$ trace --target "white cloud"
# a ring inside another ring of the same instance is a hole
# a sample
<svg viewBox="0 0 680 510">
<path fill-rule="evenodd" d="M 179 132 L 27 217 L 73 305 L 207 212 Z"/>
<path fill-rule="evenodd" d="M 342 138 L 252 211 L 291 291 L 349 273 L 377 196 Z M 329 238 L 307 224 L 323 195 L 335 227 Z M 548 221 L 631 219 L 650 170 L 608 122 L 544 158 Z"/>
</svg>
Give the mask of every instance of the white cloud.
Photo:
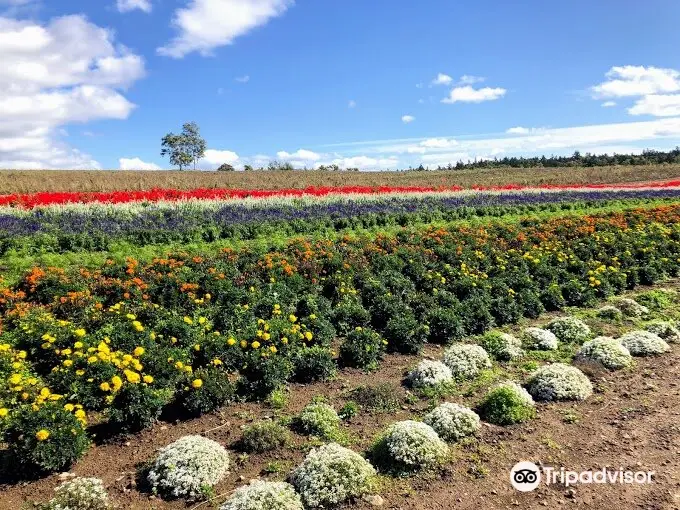
<svg viewBox="0 0 680 510">
<path fill-rule="evenodd" d="M 312 151 L 307 150 L 303 149 L 299 149 L 299 150 L 293 153 L 289 153 L 285 151 L 281 151 L 277 152 L 277 157 L 280 159 L 289 161 L 292 160 L 298 160 L 306 162 L 314 162 L 319 160 L 322 156 Z"/>
<path fill-rule="evenodd" d="M 415 119 L 415 117 L 411 115 L 403 115 L 401 118 L 402 122 L 406 124 L 413 122 Z"/>
<path fill-rule="evenodd" d="M 271 19 L 282 15 L 288 8 L 294 4 L 294 0 L 189 0 L 188 5 L 184 8 L 176 10 L 173 20 L 173 26 L 178 30 L 179 34 L 165 46 L 158 48 L 158 54 L 175 58 L 181 58 L 188 54 L 196 51 L 205 56 L 210 55 L 215 48 L 231 44 L 238 37 L 243 35 L 257 27 L 265 24 Z"/>
<path fill-rule="evenodd" d="M 485 81 L 484 77 L 475 76 L 471 75 L 463 75 L 458 82 L 459 85 L 473 85 L 473 84 Z"/>
<path fill-rule="evenodd" d="M 680 90 L 680 74 L 677 70 L 664 68 L 626 65 L 612 67 L 606 74 L 608 80 L 591 88 L 594 98 L 607 98 L 626 97 L 675 92 Z"/>
<path fill-rule="evenodd" d="M 357 104 L 355 100 L 349 100 L 348 103 L 348 108 L 352 109 L 355 108 Z"/>
<path fill-rule="evenodd" d="M 239 158 L 238 154 L 232 151 L 226 150 L 221 150 L 209 149 L 205 151 L 205 154 L 200 163 L 205 163 L 211 166 L 218 166 L 222 164 L 229 164 L 233 165 L 239 162 Z"/>
<path fill-rule="evenodd" d="M 661 117 L 680 116 L 680 94 L 668 95 L 662 95 L 652 94 L 639 99 L 632 107 L 628 109 L 628 113 L 632 115 L 651 115 Z"/>
<path fill-rule="evenodd" d="M 245 83 L 249 82 L 250 78 L 250 76 L 248 75 L 245 75 L 234 78 L 236 79 L 234 80 L 239 83 Z"/>
<path fill-rule="evenodd" d="M 153 163 L 144 162 L 140 158 L 137 157 L 133 158 L 119 158 L 119 168 L 122 170 L 146 170 L 150 171 L 155 170 L 161 170 L 161 167 Z"/>
<path fill-rule="evenodd" d="M 125 119 L 136 107 L 120 93 L 144 75 L 144 60 L 115 42 L 112 33 L 89 22 L 82 16 L 63 16 L 43 25 L 32 22 L 0 17 L 0 52 L 2 59 L 0 70 L 0 168 L 99 168 L 99 164 L 87 155 L 58 141 L 59 130 L 66 124 L 104 119 Z"/>
<path fill-rule="evenodd" d="M 358 156 L 336 158 L 329 162 L 316 164 L 316 166 L 334 164 L 342 168 L 357 168 L 361 170 L 376 170 L 395 169 L 399 163 L 398 159 L 394 157 L 378 158 L 374 158 L 363 155 Z"/>
<path fill-rule="evenodd" d="M 448 85 L 452 83 L 453 79 L 451 76 L 441 73 L 439 73 L 436 78 L 432 80 L 431 84 L 434 85 Z"/>
<path fill-rule="evenodd" d="M 152 11 L 152 7 L 151 0 L 118 0 L 116 5 L 119 12 L 124 13 L 132 11 L 138 9 L 146 13 L 150 13 Z"/>
<path fill-rule="evenodd" d="M 606 101 L 602 103 L 601 106 L 607 108 L 616 106 L 617 103 L 614 101 Z"/>
<path fill-rule="evenodd" d="M 539 133 L 545 131 L 546 128 L 528 128 L 520 126 L 515 126 L 517 127 L 512 127 L 506 130 L 506 134 L 520 135 L 524 135 L 532 133 Z"/>
<path fill-rule="evenodd" d="M 487 87 L 476 89 L 469 85 L 466 86 L 456 87 L 451 90 L 449 96 L 441 100 L 442 103 L 449 103 L 464 102 L 477 103 L 496 100 L 502 97 L 506 94 L 506 89 L 502 88 L 495 88 Z"/>
</svg>

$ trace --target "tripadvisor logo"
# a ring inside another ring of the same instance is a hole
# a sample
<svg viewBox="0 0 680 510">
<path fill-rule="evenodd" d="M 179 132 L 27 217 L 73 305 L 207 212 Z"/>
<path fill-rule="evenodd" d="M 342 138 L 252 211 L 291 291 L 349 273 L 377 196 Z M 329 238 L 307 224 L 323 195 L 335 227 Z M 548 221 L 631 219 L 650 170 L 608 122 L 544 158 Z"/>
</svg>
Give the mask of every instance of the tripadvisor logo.
<svg viewBox="0 0 680 510">
<path fill-rule="evenodd" d="M 514 465 L 510 472 L 510 482 L 515 489 L 522 492 L 534 491 L 543 479 L 546 485 L 560 484 L 566 487 L 581 484 L 651 484 L 655 473 L 654 471 L 631 471 L 620 468 L 616 470 L 606 469 L 578 471 L 568 470 L 563 467 L 558 468 L 545 466 L 541 468 L 532 462 L 522 461 Z"/>
</svg>

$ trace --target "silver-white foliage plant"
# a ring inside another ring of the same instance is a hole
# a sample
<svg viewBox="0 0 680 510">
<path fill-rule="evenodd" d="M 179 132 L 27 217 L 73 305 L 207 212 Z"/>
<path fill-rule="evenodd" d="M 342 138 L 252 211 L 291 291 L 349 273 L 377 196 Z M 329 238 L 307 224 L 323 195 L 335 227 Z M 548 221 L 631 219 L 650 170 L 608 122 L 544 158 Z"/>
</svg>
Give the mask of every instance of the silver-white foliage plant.
<svg viewBox="0 0 680 510">
<path fill-rule="evenodd" d="M 576 361 L 588 361 L 598 363 L 610 370 L 616 370 L 628 367 L 633 364 L 633 357 L 627 348 L 617 339 L 601 336 L 584 343 L 576 355 Z"/>
<path fill-rule="evenodd" d="M 478 345 L 470 344 L 454 344 L 445 350 L 443 358 L 443 362 L 450 370 L 454 378 L 459 379 L 470 379 L 475 377 L 484 369 L 488 369 L 492 367 L 492 363 L 488 354 L 484 348 Z"/>
<path fill-rule="evenodd" d="M 582 343 L 590 338 L 591 334 L 591 330 L 589 326 L 579 319 L 568 316 L 555 319 L 548 324 L 547 329 L 556 335 L 559 340 L 568 343 Z"/>
<path fill-rule="evenodd" d="M 628 298 L 619 298 L 616 302 L 617 307 L 621 310 L 623 314 L 629 317 L 639 318 L 649 313 L 649 309 L 645 306 L 640 304 L 636 301 L 632 299 Z"/>
<path fill-rule="evenodd" d="M 311 451 L 304 460 L 291 474 L 291 481 L 301 496 L 306 507 L 313 508 L 333 506 L 366 493 L 370 490 L 372 480 L 376 472 L 369 462 L 360 455 L 335 443 L 329 443 Z"/>
<path fill-rule="evenodd" d="M 620 339 L 621 343 L 626 347 L 633 356 L 649 356 L 662 354 L 666 352 L 670 349 L 669 345 L 661 338 L 657 335 L 648 331 L 633 331 L 623 335 Z"/>
<path fill-rule="evenodd" d="M 227 473 L 229 468 L 229 456 L 227 450 L 217 442 L 200 436 L 190 435 L 181 438 L 160 450 L 158 455 L 148 473 L 148 481 L 153 491 L 170 498 L 182 498 L 193 500 L 201 497 L 205 488 L 212 487 L 218 483 Z"/>
<path fill-rule="evenodd" d="M 407 420 L 392 424 L 379 441 L 383 444 L 390 461 L 398 466 L 402 466 L 408 469 L 424 469 L 438 464 L 448 455 L 448 445 L 442 440 L 431 426 L 425 423 Z"/>
<path fill-rule="evenodd" d="M 622 318 L 623 314 L 620 309 L 613 305 L 605 305 L 597 310 L 597 315 L 601 318 L 609 320 L 618 320 Z"/>
<path fill-rule="evenodd" d="M 104 487 L 102 480 L 95 478 L 81 478 L 79 477 L 63 483 L 55 490 L 56 494 L 54 498 L 45 506 L 46 510 L 109 510 L 111 507 L 107 492 Z"/>
<path fill-rule="evenodd" d="M 453 382 L 453 377 L 451 369 L 446 365 L 440 361 L 426 360 L 422 360 L 408 375 L 408 379 L 411 385 L 417 388 L 430 387 L 434 387 Z"/>
<path fill-rule="evenodd" d="M 582 371 L 575 367 L 560 363 L 555 363 L 548 365 L 543 365 L 531 375 L 527 383 L 527 387 L 528 391 L 535 399 L 543 401 L 568 400 L 584 400 L 592 394 L 593 389 L 592 384 L 588 378 Z"/>
<path fill-rule="evenodd" d="M 556 350 L 558 347 L 558 339 L 556 335 L 549 330 L 536 327 L 530 327 L 523 330 L 523 335 L 527 343 L 532 349 L 541 350 Z"/>
<path fill-rule="evenodd" d="M 651 333 L 655 334 L 664 340 L 669 343 L 680 343 L 680 331 L 673 323 L 666 321 L 656 321 L 649 324 L 644 328 Z"/>
<path fill-rule="evenodd" d="M 220 508 L 220 510 L 305 510 L 300 497 L 291 484 L 284 482 L 276 482 L 257 480 L 253 480 L 250 484 L 238 488 L 233 494 Z"/>
<path fill-rule="evenodd" d="M 440 438 L 449 442 L 455 442 L 465 437 L 473 435 L 477 433 L 481 426 L 480 418 L 475 412 L 468 408 L 454 403 L 445 403 L 438 406 L 424 417 L 424 423 L 430 425 Z"/>
</svg>

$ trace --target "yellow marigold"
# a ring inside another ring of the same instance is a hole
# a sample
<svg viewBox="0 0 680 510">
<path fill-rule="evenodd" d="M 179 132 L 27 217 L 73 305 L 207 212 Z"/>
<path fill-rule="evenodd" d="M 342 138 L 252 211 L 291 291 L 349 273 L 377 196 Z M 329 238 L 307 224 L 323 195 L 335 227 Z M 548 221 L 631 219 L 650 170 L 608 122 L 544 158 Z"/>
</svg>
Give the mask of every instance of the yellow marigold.
<svg viewBox="0 0 680 510">
<path fill-rule="evenodd" d="M 74 348 L 76 349 L 80 349 L 85 345 L 82 342 L 78 341 L 74 343 Z"/>
<path fill-rule="evenodd" d="M 43 441 L 48 439 L 50 435 L 49 431 L 45 430 L 46 429 L 42 429 L 37 432 L 35 436 L 38 441 Z"/>
<path fill-rule="evenodd" d="M 89 364 L 95 363 L 97 362 L 99 358 L 96 356 L 91 356 L 87 358 L 88 365 Z"/>
<path fill-rule="evenodd" d="M 114 391 L 117 391 L 122 385 L 122 379 L 118 376 L 113 376 L 111 380 L 113 387 Z"/>
<path fill-rule="evenodd" d="M 19 359 L 24 359 L 28 356 L 27 355 L 26 351 L 22 351 L 24 350 L 20 351 L 19 351 L 17 355 Z"/>
<path fill-rule="evenodd" d="M 110 391 L 111 388 L 109 383 L 107 382 L 102 382 L 99 386 L 99 388 L 103 391 L 107 392 Z"/>
<path fill-rule="evenodd" d="M 230 346 L 232 346 L 236 344 L 236 340 L 235 339 L 230 337 L 227 341 L 227 344 Z"/>
<path fill-rule="evenodd" d="M 260 347 L 260 343 L 257 341 L 253 341 L 251 345 L 253 349 L 258 349 Z"/>
<path fill-rule="evenodd" d="M 144 347 L 139 346 L 135 348 L 133 352 L 134 356 L 138 357 L 143 355 L 145 352 L 145 351 Z"/>
<path fill-rule="evenodd" d="M 184 322 L 189 325 L 193 324 L 193 320 L 189 317 L 185 316 L 183 319 Z"/>
<path fill-rule="evenodd" d="M 297 321 L 297 317 L 295 315 L 291 314 L 290 316 L 289 314 L 289 320 L 292 324 L 293 323 Z"/>
<path fill-rule="evenodd" d="M 288 343 L 288 339 L 287 337 L 283 337 L 281 340 L 283 344 L 287 344 Z"/>
<path fill-rule="evenodd" d="M 10 384 L 15 385 L 19 384 L 21 382 L 22 378 L 21 374 L 12 374 L 8 380 Z"/>
<path fill-rule="evenodd" d="M 314 335 L 310 332 L 308 331 L 304 333 L 305 339 L 309 341 L 310 340 L 312 340 L 313 336 Z"/>
<path fill-rule="evenodd" d="M 212 362 L 213 365 L 216 366 L 222 365 L 222 361 L 221 360 L 216 358 L 217 359 L 213 359 Z"/>
<path fill-rule="evenodd" d="M 192 387 L 196 389 L 201 388 L 203 384 L 203 381 L 200 379 L 196 379 L 192 381 Z"/>
<path fill-rule="evenodd" d="M 86 414 L 84 410 L 82 409 L 77 409 L 74 414 L 77 419 L 83 420 L 86 418 Z"/>
<path fill-rule="evenodd" d="M 82 328 L 81 328 L 74 330 L 74 334 L 78 337 L 84 337 L 86 334 L 86 330 Z"/>
<path fill-rule="evenodd" d="M 126 315 L 127 318 L 131 320 L 135 320 L 136 318 L 137 317 L 133 314 L 130 313 Z"/>
<path fill-rule="evenodd" d="M 154 380 L 152 376 L 148 375 L 144 375 L 143 377 L 143 381 L 148 384 L 151 384 L 153 381 Z"/>
<path fill-rule="evenodd" d="M 29 398 L 29 394 L 27 392 L 23 392 L 21 396 L 22 400 L 27 400 Z"/>
<path fill-rule="evenodd" d="M 271 337 L 272 336 L 268 333 L 264 333 L 262 336 L 262 337 L 265 341 L 270 339 Z"/>
<path fill-rule="evenodd" d="M 4 418 L 5 417 L 8 415 L 9 411 L 7 408 L 0 408 L 0 418 Z"/>
<path fill-rule="evenodd" d="M 240 342 L 240 346 L 243 348 L 246 348 L 248 344 L 247 343 L 245 340 L 243 340 Z"/>
<path fill-rule="evenodd" d="M 199 317 L 198 323 L 202 325 L 206 323 L 207 319 L 204 317 Z"/>
<path fill-rule="evenodd" d="M 128 382 L 133 383 L 139 383 L 141 379 L 139 374 L 133 371 L 128 370 L 124 370 L 124 373 Z"/>
<path fill-rule="evenodd" d="M 149 336 L 151 340 L 155 340 L 156 338 L 156 334 L 153 332 L 151 332 Z"/>
<path fill-rule="evenodd" d="M 180 370 L 183 369 L 184 365 L 181 361 L 177 361 L 175 364 L 175 367 Z"/>
<path fill-rule="evenodd" d="M 75 408 L 73 404 L 69 403 L 68 403 L 64 405 L 64 409 L 69 412 L 72 412 L 74 409 Z"/>
<path fill-rule="evenodd" d="M 277 348 L 274 346 L 270 346 L 269 350 L 273 353 L 275 354 L 277 352 Z"/>
<path fill-rule="evenodd" d="M 43 387 L 40 391 L 40 396 L 44 398 L 45 398 L 49 397 L 51 393 L 49 389 L 47 387 Z"/>
<path fill-rule="evenodd" d="M 193 347 L 195 351 L 200 351 L 201 346 L 199 345 L 201 344 L 195 344 Z"/>
<path fill-rule="evenodd" d="M 73 362 L 72 360 L 66 359 L 68 360 L 64 360 L 63 363 L 64 366 L 68 367 L 72 366 Z"/>
</svg>

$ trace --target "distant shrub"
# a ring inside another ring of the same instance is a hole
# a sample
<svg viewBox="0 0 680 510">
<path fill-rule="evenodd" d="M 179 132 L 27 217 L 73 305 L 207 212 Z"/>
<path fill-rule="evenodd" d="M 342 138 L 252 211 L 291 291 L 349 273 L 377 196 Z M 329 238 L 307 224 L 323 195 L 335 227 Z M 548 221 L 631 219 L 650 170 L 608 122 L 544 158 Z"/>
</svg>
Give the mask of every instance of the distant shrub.
<svg viewBox="0 0 680 510">
<path fill-rule="evenodd" d="M 293 368 L 292 363 L 284 356 L 254 356 L 240 371 L 241 377 L 239 381 L 239 389 L 242 394 L 254 399 L 261 399 L 265 398 L 273 391 L 283 386 L 292 374 Z"/>
<path fill-rule="evenodd" d="M 244 451 L 251 453 L 261 453 L 277 449 L 286 445 L 290 440 L 290 433 L 286 428 L 271 420 L 263 420 L 263 421 L 247 426 L 243 429 L 242 436 L 238 446 Z"/>
<path fill-rule="evenodd" d="M 363 408 L 373 412 L 384 413 L 389 413 L 396 412 L 400 407 L 402 403 L 402 399 L 398 388 L 388 383 L 382 383 L 375 385 L 361 386 L 352 391 L 352 398 Z"/>
<path fill-rule="evenodd" d="M 649 356 L 662 354 L 670 350 L 669 345 L 657 335 L 647 331 L 633 331 L 624 335 L 619 339 L 623 346 L 627 348 L 632 356 Z"/>
<path fill-rule="evenodd" d="M 203 437 L 190 435 L 181 438 L 160 450 L 148 472 L 147 479 L 152 490 L 166 498 L 184 498 L 190 500 L 200 499 L 205 495 L 205 491 L 220 482 L 227 473 L 229 468 L 229 454 L 219 443 Z"/>
<path fill-rule="evenodd" d="M 519 357 L 523 356 L 520 340 L 510 334 L 501 332 L 494 331 L 485 334 L 481 340 L 481 344 L 490 355 L 499 360 L 505 361 L 509 361 Z"/>
<path fill-rule="evenodd" d="M 359 497 L 369 491 L 376 473 L 371 464 L 358 454 L 335 443 L 330 443 L 310 451 L 306 458 L 291 474 L 291 481 L 300 495 L 306 507 L 311 508 L 325 508 L 340 504 L 352 498 Z"/>
<path fill-rule="evenodd" d="M 454 308 L 436 308 L 428 313 L 425 319 L 429 326 L 428 339 L 429 343 L 442 344 L 446 345 L 460 340 L 464 337 L 465 333 L 464 323 Z"/>
<path fill-rule="evenodd" d="M 499 384 L 490 390 L 483 399 L 479 407 L 479 414 L 484 420 L 497 425 L 507 425 L 524 422 L 534 417 L 536 412 L 534 402 L 532 396 L 523 388 L 514 382 L 508 381 Z"/>
<path fill-rule="evenodd" d="M 527 343 L 532 349 L 541 350 L 556 350 L 558 347 L 558 340 L 555 334 L 548 330 L 535 327 L 530 327 L 523 330 L 522 334 Z"/>
<path fill-rule="evenodd" d="M 569 317 L 564 317 L 556 318 L 547 325 L 547 329 L 556 335 L 561 342 L 581 344 L 590 337 L 591 333 L 590 327 L 582 321 L 576 318 L 567 316 Z"/>
<path fill-rule="evenodd" d="M 644 328 L 649 332 L 655 334 L 664 340 L 669 343 L 680 343 L 680 330 L 670 322 L 662 321 L 656 321 L 649 324 Z"/>
<path fill-rule="evenodd" d="M 612 320 L 614 321 L 622 319 L 624 313 L 620 309 L 615 306 L 611 305 L 605 305 L 597 310 L 597 314 L 600 318 L 608 320 Z"/>
<path fill-rule="evenodd" d="M 453 377 L 457 379 L 471 379 L 477 376 L 481 371 L 493 367 L 488 354 L 482 346 L 471 344 L 454 344 L 445 350 L 443 358 L 443 362 L 451 371 Z"/>
<path fill-rule="evenodd" d="M 647 307 L 640 304 L 636 301 L 632 299 L 628 298 L 619 298 L 616 302 L 616 306 L 620 309 L 623 314 L 629 317 L 639 318 L 649 313 L 649 309 Z"/>
<path fill-rule="evenodd" d="M 333 322 L 339 336 L 346 336 L 357 327 L 364 327 L 368 325 L 371 317 L 369 312 L 359 303 L 353 300 L 343 300 L 332 311 Z"/>
<path fill-rule="evenodd" d="M 548 365 L 543 365 L 530 376 L 527 385 L 528 392 L 537 400 L 546 401 L 569 400 L 584 400 L 592 394 L 592 384 L 586 375 L 577 368 L 572 366 L 560 363 L 555 363 Z"/>
<path fill-rule="evenodd" d="M 164 390 L 157 390 L 150 386 L 142 384 L 124 384 L 120 390 L 116 393 L 108 411 L 109 423 L 117 429 L 123 432 L 137 432 L 149 427 L 155 423 L 163 408 L 170 398 L 171 393 Z"/>
<path fill-rule="evenodd" d="M 180 388 L 176 394 L 176 401 L 180 407 L 193 416 L 199 416 L 205 413 L 212 412 L 231 400 L 233 398 L 235 390 L 234 386 L 230 381 L 226 372 L 217 368 L 210 367 L 196 370 L 186 382 Z M 193 381 L 201 381 L 200 387 Z"/>
<path fill-rule="evenodd" d="M 427 331 L 412 315 L 403 315 L 392 318 L 388 321 L 383 334 L 388 343 L 388 350 L 405 354 L 417 354 L 421 351 L 427 337 Z"/>
<path fill-rule="evenodd" d="M 576 356 L 576 361 L 590 361 L 598 363 L 610 370 L 618 370 L 632 365 L 633 359 L 629 351 L 619 340 L 606 337 L 598 337 L 590 341 L 584 343 Z"/>
<path fill-rule="evenodd" d="M 276 482 L 257 480 L 252 480 L 249 485 L 239 487 L 225 503 L 220 508 L 220 510 L 305 510 L 299 495 L 294 490 L 293 486 L 285 482 Z"/>
<path fill-rule="evenodd" d="M 435 387 L 450 383 L 454 380 L 450 369 L 443 362 L 428 360 L 423 360 L 408 374 L 407 379 L 411 386 L 415 388 Z"/>
<path fill-rule="evenodd" d="M 316 381 L 326 381 L 334 377 L 337 372 L 337 366 L 332 354 L 328 348 L 320 346 L 314 346 L 300 348 L 293 356 L 293 379 L 298 382 L 305 383 L 310 383 Z"/>
<path fill-rule="evenodd" d="M 479 416 L 469 408 L 453 403 L 443 403 L 425 416 L 423 421 L 434 429 L 441 439 L 451 442 L 457 441 L 467 436 L 474 435 L 481 428 L 481 424 Z"/>
<path fill-rule="evenodd" d="M 95 478 L 82 478 L 78 477 L 63 483 L 55 490 L 56 496 L 45 505 L 39 506 L 44 510 L 108 510 L 112 507 L 101 479 Z"/>
<path fill-rule="evenodd" d="M 440 438 L 432 427 L 424 423 L 408 420 L 395 423 L 388 428 L 376 441 L 372 447 L 372 456 L 380 467 L 387 471 L 403 473 L 434 467 L 445 459 L 448 453 L 448 446 Z"/>
<path fill-rule="evenodd" d="M 340 348 L 340 360 L 343 366 L 370 369 L 376 369 L 380 361 L 383 357 L 385 349 L 385 341 L 378 333 L 369 328 L 364 328 L 358 327 L 349 333 Z"/>
<path fill-rule="evenodd" d="M 320 403 L 310 403 L 303 409 L 295 421 L 297 427 L 302 433 L 315 435 L 327 439 L 334 439 L 338 433 L 341 420 L 333 407 L 327 404 L 319 402 Z"/>
</svg>

